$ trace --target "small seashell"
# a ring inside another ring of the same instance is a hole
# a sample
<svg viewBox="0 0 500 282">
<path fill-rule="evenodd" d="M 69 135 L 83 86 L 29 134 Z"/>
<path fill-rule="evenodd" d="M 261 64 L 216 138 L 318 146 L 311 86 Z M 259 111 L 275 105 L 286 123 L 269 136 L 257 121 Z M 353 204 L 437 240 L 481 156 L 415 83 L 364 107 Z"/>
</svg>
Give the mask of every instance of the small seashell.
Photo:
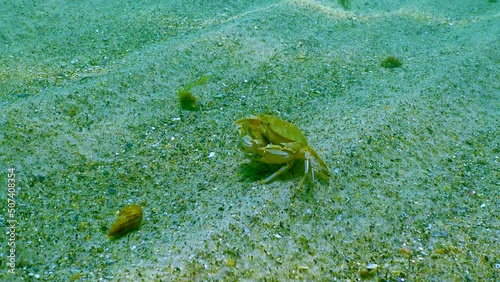
<svg viewBox="0 0 500 282">
<path fill-rule="evenodd" d="M 122 236 L 133 230 L 137 230 L 140 226 L 142 219 L 143 212 L 141 207 L 137 205 L 130 205 L 125 207 L 121 210 L 117 219 L 113 224 L 110 229 L 108 233 L 108 237 L 117 238 Z"/>
</svg>

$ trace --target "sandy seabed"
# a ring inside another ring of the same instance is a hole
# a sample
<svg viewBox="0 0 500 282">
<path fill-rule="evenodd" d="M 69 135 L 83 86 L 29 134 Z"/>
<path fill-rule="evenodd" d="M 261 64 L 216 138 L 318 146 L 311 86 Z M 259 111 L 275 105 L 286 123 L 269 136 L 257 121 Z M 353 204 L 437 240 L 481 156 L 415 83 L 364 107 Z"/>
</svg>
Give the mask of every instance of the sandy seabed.
<svg viewBox="0 0 500 282">
<path fill-rule="evenodd" d="M 494 1 L 354 1 L 347 11 L 336 1 L 291 0 L 281 1 L 138 1 L 13 1 L 0 5 L 0 183 L 4 183 L 0 224 L 3 228 L 0 281 L 253 281 L 325 280 L 352 281 L 367 279 L 382 281 L 498 281 L 500 277 L 500 172 L 499 166 L 500 146 L 500 5 Z M 298 125 L 331 171 L 298 187 L 304 168 L 300 160 L 290 171 L 268 184 L 258 182 L 280 167 L 252 162 L 238 151 L 234 120 L 256 114 L 272 114 Z M 143 206 L 142 228 L 114 241 L 105 236 L 120 209 L 131 204 Z M 206 75 L 209 79 L 189 89 L 200 103 L 200 111 L 181 111 L 176 93 Z M 399 68 L 385 68 L 380 64 L 391 55 L 403 63 Z"/>
</svg>

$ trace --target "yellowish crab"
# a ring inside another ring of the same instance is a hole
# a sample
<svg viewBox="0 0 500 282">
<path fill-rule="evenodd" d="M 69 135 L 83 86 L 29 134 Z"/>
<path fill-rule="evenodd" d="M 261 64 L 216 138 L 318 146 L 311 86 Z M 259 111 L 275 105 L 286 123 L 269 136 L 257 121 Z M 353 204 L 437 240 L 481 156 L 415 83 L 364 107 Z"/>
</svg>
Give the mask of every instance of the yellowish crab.
<svg viewBox="0 0 500 282">
<path fill-rule="evenodd" d="M 262 181 L 264 183 L 270 182 L 278 176 L 282 174 L 292 167 L 295 160 L 304 160 L 305 174 L 300 182 L 299 187 L 303 184 L 306 176 L 310 173 L 314 182 L 314 168 L 329 173 L 328 167 L 313 149 L 309 146 L 306 138 L 297 126 L 272 115 L 259 115 L 237 120 L 234 124 L 238 126 L 239 140 L 239 146 L 242 152 L 258 161 L 270 164 L 285 164 L 280 169 Z"/>
</svg>

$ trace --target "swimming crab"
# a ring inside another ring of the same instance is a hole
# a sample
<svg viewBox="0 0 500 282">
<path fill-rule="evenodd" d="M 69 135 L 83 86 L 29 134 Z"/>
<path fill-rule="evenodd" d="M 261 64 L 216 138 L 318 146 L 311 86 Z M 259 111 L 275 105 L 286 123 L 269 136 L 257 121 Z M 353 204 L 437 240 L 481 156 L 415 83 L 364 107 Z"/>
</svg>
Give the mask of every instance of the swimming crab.
<svg viewBox="0 0 500 282">
<path fill-rule="evenodd" d="M 308 145 L 308 141 L 298 127 L 273 115 L 259 115 L 237 120 L 234 124 L 238 127 L 240 150 L 250 157 L 258 161 L 269 164 L 284 164 L 280 169 L 261 181 L 264 183 L 268 183 L 291 168 L 296 160 L 304 160 L 305 173 L 300 182 L 299 187 L 303 184 L 306 176 L 310 173 L 314 182 L 314 168 L 329 173 L 328 167 L 313 149 Z"/>
</svg>

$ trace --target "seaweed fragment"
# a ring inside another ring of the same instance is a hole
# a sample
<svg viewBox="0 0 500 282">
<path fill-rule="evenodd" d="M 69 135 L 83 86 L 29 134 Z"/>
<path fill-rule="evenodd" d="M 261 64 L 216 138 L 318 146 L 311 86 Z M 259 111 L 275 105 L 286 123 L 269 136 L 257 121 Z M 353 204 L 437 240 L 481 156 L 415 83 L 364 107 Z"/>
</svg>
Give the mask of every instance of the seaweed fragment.
<svg viewBox="0 0 500 282">
<path fill-rule="evenodd" d="M 402 66 L 402 62 L 398 59 L 393 56 L 390 56 L 381 62 L 381 66 L 385 68 L 396 68 Z"/>
<path fill-rule="evenodd" d="M 198 100 L 192 93 L 191 91 L 184 89 L 179 89 L 178 91 L 178 95 L 181 109 L 191 111 L 197 111 L 200 109 L 199 105 Z"/>
<path fill-rule="evenodd" d="M 349 10 L 351 7 L 351 0 L 338 0 L 338 2 L 345 10 Z"/>
<path fill-rule="evenodd" d="M 177 92 L 178 94 L 181 109 L 191 111 L 197 111 L 200 109 L 200 105 L 198 100 L 193 94 L 191 90 L 194 86 L 200 85 L 205 83 L 208 80 L 209 76 L 204 76 L 202 77 L 196 81 L 189 84 L 182 88 L 179 88 Z"/>
</svg>

